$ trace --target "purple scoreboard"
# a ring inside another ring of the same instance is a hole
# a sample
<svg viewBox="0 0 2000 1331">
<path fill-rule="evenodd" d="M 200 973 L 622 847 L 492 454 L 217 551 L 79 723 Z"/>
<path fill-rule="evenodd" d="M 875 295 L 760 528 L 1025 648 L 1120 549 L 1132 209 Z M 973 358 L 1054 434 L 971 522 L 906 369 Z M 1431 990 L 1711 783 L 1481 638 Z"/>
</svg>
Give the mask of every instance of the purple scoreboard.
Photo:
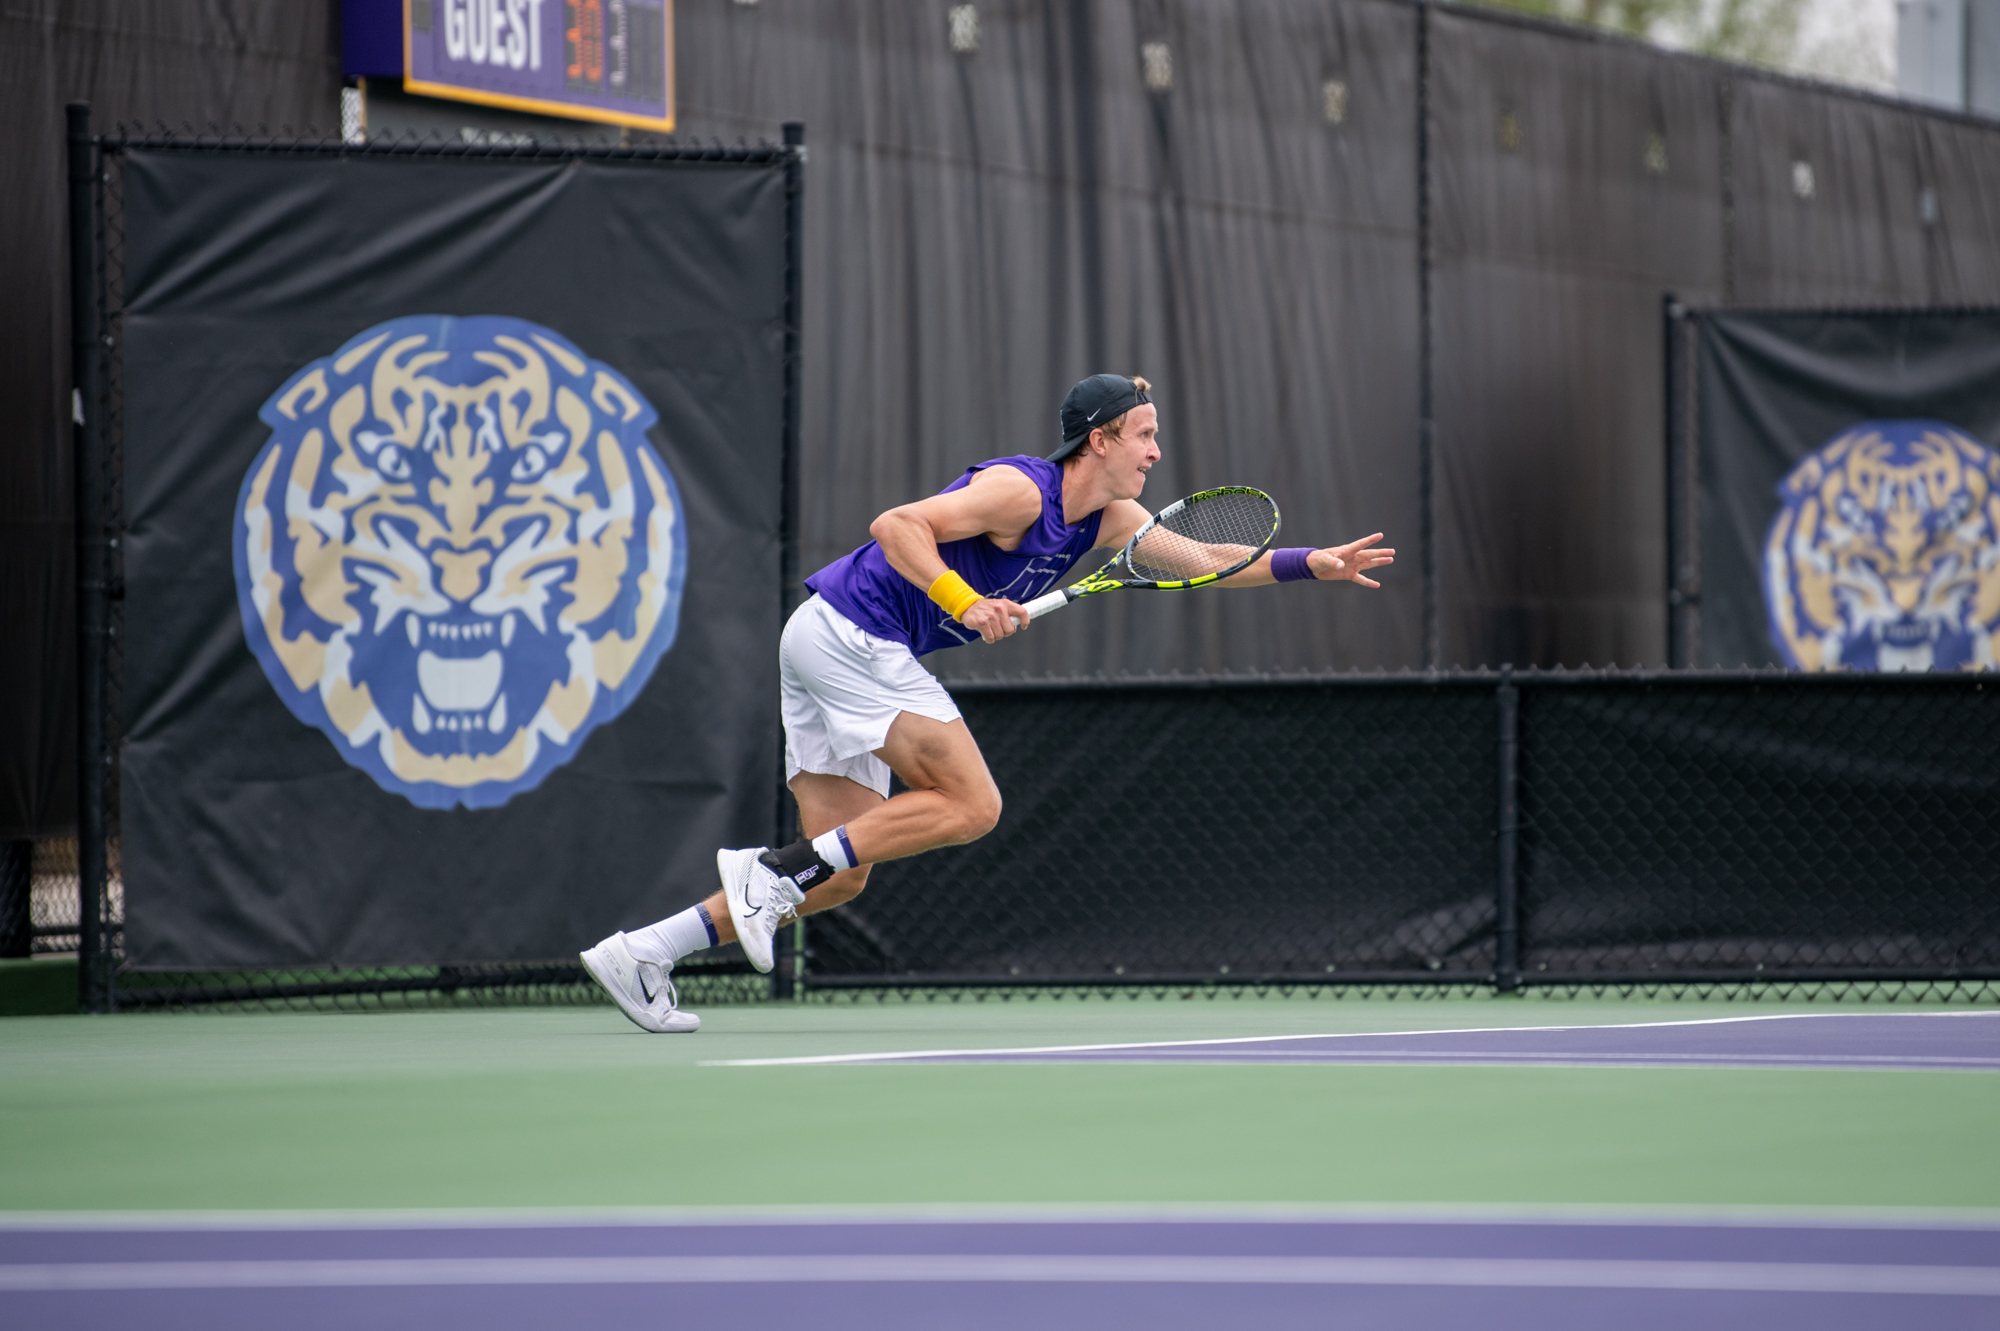
<svg viewBox="0 0 2000 1331">
<path fill-rule="evenodd" d="M 666 132 L 674 128 L 672 0 L 403 0 L 404 88 L 411 92 L 551 115 L 619 124 Z"/>
</svg>

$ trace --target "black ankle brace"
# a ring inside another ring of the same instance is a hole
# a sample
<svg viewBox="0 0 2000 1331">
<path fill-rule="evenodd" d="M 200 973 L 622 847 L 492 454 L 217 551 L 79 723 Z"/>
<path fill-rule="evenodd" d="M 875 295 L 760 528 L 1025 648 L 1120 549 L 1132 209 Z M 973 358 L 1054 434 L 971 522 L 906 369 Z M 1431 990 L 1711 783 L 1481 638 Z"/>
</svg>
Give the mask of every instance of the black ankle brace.
<svg viewBox="0 0 2000 1331">
<path fill-rule="evenodd" d="M 819 855 L 810 840 L 801 840 L 778 850 L 766 850 L 758 857 L 760 862 L 780 876 L 790 879 L 800 891 L 804 891 L 824 881 L 838 870 Z"/>
</svg>

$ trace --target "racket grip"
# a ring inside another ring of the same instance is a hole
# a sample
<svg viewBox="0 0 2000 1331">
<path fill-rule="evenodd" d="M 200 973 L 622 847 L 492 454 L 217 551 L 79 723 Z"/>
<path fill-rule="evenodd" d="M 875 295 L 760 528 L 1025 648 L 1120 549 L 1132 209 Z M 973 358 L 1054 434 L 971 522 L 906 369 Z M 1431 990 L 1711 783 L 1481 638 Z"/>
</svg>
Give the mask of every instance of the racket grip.
<svg viewBox="0 0 2000 1331">
<path fill-rule="evenodd" d="M 1057 589 L 1022 605 L 1031 618 L 1038 618 L 1047 614 L 1068 604 L 1070 598 L 1064 590 Z"/>
<path fill-rule="evenodd" d="M 1068 604 L 1069 598 L 1063 590 L 1057 589 L 1024 604 L 1023 608 L 1032 619 L 1041 617 Z M 1016 620 L 1016 628 L 1020 626 Z"/>
</svg>

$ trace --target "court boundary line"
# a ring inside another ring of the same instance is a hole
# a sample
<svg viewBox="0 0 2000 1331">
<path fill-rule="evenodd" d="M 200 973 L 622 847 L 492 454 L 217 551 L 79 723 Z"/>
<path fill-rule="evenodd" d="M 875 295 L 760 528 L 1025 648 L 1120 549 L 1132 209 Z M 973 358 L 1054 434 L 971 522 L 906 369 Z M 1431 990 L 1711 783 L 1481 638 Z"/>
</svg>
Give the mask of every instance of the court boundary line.
<svg viewBox="0 0 2000 1331">
<path fill-rule="evenodd" d="M 74 1294 L 122 1290 L 745 1283 L 990 1283 L 1277 1284 L 1436 1287 L 1572 1288 L 2000 1298 L 2000 1266 L 1649 1259 L 1339 1256 L 796 1254 L 776 1266 L 763 1256 L 494 1257 L 51 1262 L 0 1265 L 0 1291 Z"/>
<path fill-rule="evenodd" d="M 755 1059 L 703 1060 L 697 1067 L 769 1067 L 898 1062 L 1001 1055 L 1020 1055 L 1277 1043 L 1304 1040 L 1431 1036 L 1457 1034 L 1541 1033 L 1580 1030 L 1645 1029 L 1847 1017 L 1997 1017 L 2000 1012 L 1972 1011 L 1921 1013 L 1880 1011 L 1867 1013 L 1778 1013 L 1675 1021 L 1457 1028 L 1360 1032 L 1339 1032 L 1042 1046 L 941 1049 Z"/>
<path fill-rule="evenodd" d="M 1269 1066 L 1274 1067 L 1353 1066 L 1580 1069 L 1744 1071 L 1748 1070 L 1834 1072 L 1850 1071 L 1915 1072 L 1990 1075 L 2000 1071 L 2000 1060 L 1988 1065 L 1944 1064 L 1940 1065 L 1895 1063 L 1885 1059 L 1807 1062 L 1785 1056 L 1744 1057 L 1734 1061 L 1711 1055 L 1652 1058 L 1631 1053 L 1599 1057 L 1537 1054 L 1512 1058 L 1491 1054 L 1467 1055 L 1425 1054 L 1418 1051 L 1383 1051 L 1376 1053 L 1315 1057 L 1307 1055 L 1282 1056 L 1276 1053 L 1266 1060 L 1249 1054 L 1240 1060 L 1156 1057 L 1093 1060 L 1022 1057 L 1017 1059 L 973 1056 L 948 1061 L 956 1065 L 975 1064 L 1057 1066 Z"/>
<path fill-rule="evenodd" d="M 569 1207 L 394 1209 L 40 1211 L 0 1211 L 0 1231 L 351 1230 L 797 1226 L 804 1227 L 855 1224 L 1051 1225 L 1058 1224 L 1492 1225 L 1869 1230 L 2000 1230 L 2000 1207 L 1911 1207 L 1585 1203 L 1201 1202 L 1024 1202 L 1020 1203 L 847 1203 L 589 1208 Z"/>
</svg>

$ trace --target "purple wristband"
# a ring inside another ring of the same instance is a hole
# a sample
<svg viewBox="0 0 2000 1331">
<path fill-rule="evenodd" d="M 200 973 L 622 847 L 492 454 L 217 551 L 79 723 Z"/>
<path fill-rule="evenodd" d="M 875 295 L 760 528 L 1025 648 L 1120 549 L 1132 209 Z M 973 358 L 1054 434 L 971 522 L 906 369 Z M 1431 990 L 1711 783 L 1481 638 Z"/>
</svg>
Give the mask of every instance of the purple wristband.
<svg viewBox="0 0 2000 1331">
<path fill-rule="evenodd" d="M 1311 547 L 1274 549 L 1271 556 L 1270 569 L 1275 581 L 1281 583 L 1312 579 L 1316 576 L 1308 568 L 1308 556 L 1313 552 Z"/>
</svg>

